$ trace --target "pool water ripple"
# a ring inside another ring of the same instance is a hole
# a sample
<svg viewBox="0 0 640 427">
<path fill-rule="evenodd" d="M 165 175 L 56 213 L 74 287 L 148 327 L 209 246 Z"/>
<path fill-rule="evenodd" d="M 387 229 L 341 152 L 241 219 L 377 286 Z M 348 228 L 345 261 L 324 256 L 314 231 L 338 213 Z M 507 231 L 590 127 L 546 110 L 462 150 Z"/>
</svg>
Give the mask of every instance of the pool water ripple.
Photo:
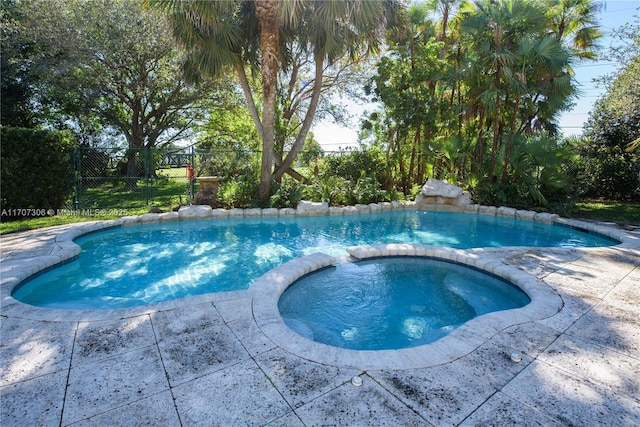
<svg viewBox="0 0 640 427">
<path fill-rule="evenodd" d="M 208 293 L 247 289 L 257 278 L 281 264 L 294 258 L 319 252 L 334 256 L 343 256 L 347 247 L 383 243 L 410 243 L 461 248 L 514 246 L 572 247 L 606 246 L 616 244 L 612 240 L 568 228 L 509 218 L 471 214 L 427 211 L 392 211 L 363 215 L 313 217 L 285 217 L 224 219 L 147 224 L 99 231 L 76 239 L 82 250 L 77 259 L 59 266 L 22 283 L 14 289 L 12 296 L 22 302 L 42 307 L 70 309 L 110 309 L 138 306 Z"/>
<path fill-rule="evenodd" d="M 344 263 L 312 273 L 300 279 L 287 288 L 280 298 L 278 306 L 285 323 L 292 329 L 304 337 L 322 343 L 343 348 L 359 350 L 377 350 L 413 347 L 430 343 L 448 334 L 466 322 L 481 315 L 496 311 L 520 308 L 531 302 L 529 297 L 516 286 L 495 277 L 461 265 L 434 259 L 406 257 L 389 257 L 352 263 Z"/>
</svg>

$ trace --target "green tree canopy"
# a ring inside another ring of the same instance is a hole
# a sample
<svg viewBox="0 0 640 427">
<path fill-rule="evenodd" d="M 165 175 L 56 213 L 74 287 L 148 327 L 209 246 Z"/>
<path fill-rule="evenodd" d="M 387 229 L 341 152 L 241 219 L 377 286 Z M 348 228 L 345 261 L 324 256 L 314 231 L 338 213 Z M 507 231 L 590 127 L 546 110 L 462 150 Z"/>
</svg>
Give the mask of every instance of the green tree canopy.
<svg viewBox="0 0 640 427">
<path fill-rule="evenodd" d="M 36 47 L 28 43 L 22 43 L 19 36 L 21 30 L 22 22 L 25 17 L 13 0 L 2 0 L 0 7 L 0 61 L 1 65 L 0 72 L 1 91 L 0 98 L 0 124 L 6 126 L 30 128 L 36 126 L 37 120 L 31 109 L 31 100 L 33 96 L 32 79 L 29 67 L 24 65 L 25 60 Z"/>
<path fill-rule="evenodd" d="M 325 70 L 343 56 L 354 58 L 373 50 L 381 39 L 383 27 L 398 6 L 394 0 L 379 1 L 352 0 L 318 1 L 305 0 L 285 2 L 271 0 L 256 1 L 198 2 L 162 0 L 147 0 L 148 4 L 165 11 L 173 23 L 175 36 L 190 52 L 188 67 L 192 75 L 217 75 L 220 71 L 229 67 L 235 70 L 244 93 L 248 108 L 262 142 L 262 160 L 260 184 L 260 199 L 266 201 L 269 197 L 272 178 L 279 179 L 289 169 L 302 147 L 314 119 L 323 85 Z M 297 135 L 287 155 L 274 172 L 277 106 L 277 83 L 280 72 L 291 72 L 293 46 L 299 46 L 313 57 L 313 76 L 307 111 L 303 116 Z M 248 70 L 260 76 L 260 98 L 252 89 L 247 74 Z M 262 101 L 262 113 L 258 112 L 258 100 Z"/>
<path fill-rule="evenodd" d="M 188 137 L 197 122 L 203 118 L 207 108 L 218 98 L 211 80 L 204 81 L 200 87 L 186 80 L 183 73 L 184 54 L 178 49 L 171 35 L 168 21 L 156 11 L 144 9 L 137 0 L 97 0 L 89 2 L 78 0 L 35 0 L 19 3 L 18 7 L 23 17 L 21 30 L 16 33 L 17 42 L 39 47 L 21 61 L 29 66 L 36 97 L 32 102 L 49 123 L 61 128 L 69 126 L 77 132 L 96 135 L 95 141 L 100 141 L 108 130 L 124 139 L 131 150 L 150 147 Z M 133 153 L 129 159 L 130 173 L 136 167 Z"/>
<path fill-rule="evenodd" d="M 578 146 L 583 158 L 582 180 L 589 195 L 618 199 L 624 199 L 640 196 L 640 183 L 638 179 L 638 167 L 640 140 L 640 23 L 626 25 L 616 31 L 616 43 L 610 50 L 607 57 L 622 63 L 619 71 L 603 80 L 606 89 L 605 93 L 596 103 L 587 122 L 582 142 Z"/>
</svg>

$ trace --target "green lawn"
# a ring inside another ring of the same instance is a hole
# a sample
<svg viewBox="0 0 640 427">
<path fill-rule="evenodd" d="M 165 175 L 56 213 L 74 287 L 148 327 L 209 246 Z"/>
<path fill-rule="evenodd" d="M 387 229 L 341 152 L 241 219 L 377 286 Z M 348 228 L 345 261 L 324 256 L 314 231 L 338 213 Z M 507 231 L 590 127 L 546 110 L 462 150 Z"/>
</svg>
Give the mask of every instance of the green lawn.
<svg viewBox="0 0 640 427">
<path fill-rule="evenodd" d="M 47 216 L 0 223 L 0 235 L 5 234 L 42 228 L 51 226 L 82 222 L 102 220 L 116 219 L 124 215 L 117 215 L 108 210 L 79 210 L 75 211 L 69 210 L 61 210 L 64 214 L 49 217 Z M 125 215 L 139 215 L 149 212 L 149 208 L 139 208 L 135 209 L 128 209 Z"/>
<path fill-rule="evenodd" d="M 577 210 L 573 216 L 579 218 L 602 221 L 609 222 L 613 222 L 626 225 L 640 225 L 640 202 L 620 202 L 610 201 L 588 200 L 584 200 L 576 203 Z"/>
<path fill-rule="evenodd" d="M 186 169 L 187 168 L 184 167 L 180 168 L 165 168 L 156 170 L 156 172 L 157 176 L 161 177 L 176 178 L 182 178 L 187 179 L 187 174 Z"/>
<path fill-rule="evenodd" d="M 81 192 L 79 199 L 81 208 L 133 209 L 148 206 L 156 206 L 169 211 L 171 207 L 188 203 L 188 183 L 186 177 L 172 178 L 160 175 L 148 183 L 142 180 L 138 181 L 136 190 L 128 189 L 124 180 L 115 180 L 99 186 L 88 188 Z"/>
<path fill-rule="evenodd" d="M 148 184 L 140 179 L 135 190 L 127 190 L 124 180 L 114 180 L 98 186 L 86 188 L 80 195 L 80 205 L 77 209 L 71 208 L 58 210 L 56 215 L 39 217 L 0 223 L 0 234 L 5 234 L 57 225 L 98 220 L 114 219 L 124 216 L 148 213 L 152 207 L 158 208 L 163 211 L 167 212 L 180 205 L 188 203 L 188 183 L 185 169 L 162 169 L 157 172 L 158 177 Z"/>
</svg>

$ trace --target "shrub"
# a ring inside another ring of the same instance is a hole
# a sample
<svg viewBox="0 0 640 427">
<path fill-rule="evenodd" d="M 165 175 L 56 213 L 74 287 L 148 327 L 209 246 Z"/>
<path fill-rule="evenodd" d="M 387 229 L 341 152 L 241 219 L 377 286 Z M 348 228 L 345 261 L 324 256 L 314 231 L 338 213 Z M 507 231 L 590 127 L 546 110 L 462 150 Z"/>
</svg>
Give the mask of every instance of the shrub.
<svg viewBox="0 0 640 427">
<path fill-rule="evenodd" d="M 24 216 L 25 210 L 32 209 L 42 212 L 51 209 L 56 210 L 64 206 L 73 192 L 72 155 L 75 145 L 70 133 L 46 130 L 20 128 L 0 127 L 0 134 L 2 142 L 1 159 L 2 174 L 1 179 L 1 207 L 3 214 L 2 220 L 12 216 L 19 217 L 32 216 L 28 213 Z"/>
<path fill-rule="evenodd" d="M 366 178 L 359 179 L 353 189 L 353 192 L 357 200 L 357 203 L 366 204 L 384 201 L 388 201 L 386 192 L 381 187 L 379 183 L 372 178 Z"/>
<path fill-rule="evenodd" d="M 355 150 L 342 153 L 336 156 L 328 156 L 324 157 L 320 167 L 320 174 L 337 175 L 352 182 L 356 182 L 362 178 L 372 178 L 382 185 L 385 181 L 386 171 L 386 162 L 383 153 L 378 149 L 372 148 L 361 150 Z"/>
<path fill-rule="evenodd" d="M 197 176 L 213 175 L 222 177 L 228 181 L 236 179 L 239 177 L 256 174 L 257 166 L 255 162 L 255 153 L 246 151 L 214 150 L 212 151 L 198 154 L 201 166 L 197 172 Z"/>
<path fill-rule="evenodd" d="M 217 195 L 218 201 L 223 207 L 228 209 L 233 208 L 247 208 L 257 206 L 258 194 L 258 182 L 250 177 L 241 177 L 235 180 L 224 182 L 221 185 Z"/>
<path fill-rule="evenodd" d="M 299 182 L 293 179 L 283 178 L 282 182 L 278 183 L 274 183 L 273 187 L 274 193 L 270 199 L 270 207 L 281 208 L 291 207 L 292 208 L 296 208 L 298 204 L 302 199 L 303 187 Z"/>
<path fill-rule="evenodd" d="M 348 180 L 338 176 L 330 176 L 322 175 L 314 183 L 305 187 L 303 193 L 305 199 L 317 202 L 328 202 L 329 206 L 346 205 L 353 204 L 354 197 L 352 193 L 351 184 Z"/>
<path fill-rule="evenodd" d="M 577 177 L 580 183 L 583 194 L 589 197 L 598 197 L 613 200 L 628 200 L 640 197 L 639 190 L 638 171 L 635 160 L 631 154 L 618 147 L 601 147 L 588 147 L 584 149 L 580 164 L 577 173 Z"/>
<path fill-rule="evenodd" d="M 310 185 L 305 187 L 304 198 L 315 201 L 324 201 L 333 206 L 340 205 L 351 205 L 359 203 L 365 204 L 384 201 L 399 200 L 404 198 L 404 194 L 394 191 L 386 191 L 384 187 L 387 167 L 383 152 L 376 148 L 368 148 L 366 149 L 342 152 L 338 155 L 328 156 L 318 159 L 315 165 L 314 182 Z"/>
</svg>

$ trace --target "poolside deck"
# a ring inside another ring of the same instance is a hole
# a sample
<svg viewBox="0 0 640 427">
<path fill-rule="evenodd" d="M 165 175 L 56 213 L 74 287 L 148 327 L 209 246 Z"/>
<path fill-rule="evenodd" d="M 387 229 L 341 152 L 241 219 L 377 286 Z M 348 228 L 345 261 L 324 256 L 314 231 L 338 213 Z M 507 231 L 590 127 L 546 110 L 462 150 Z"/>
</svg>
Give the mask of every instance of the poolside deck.
<svg viewBox="0 0 640 427">
<path fill-rule="evenodd" d="M 349 365 L 319 363 L 279 347 L 254 320 L 254 294 L 248 291 L 209 295 L 150 307 L 87 313 L 39 309 L 21 304 L 7 296 L 17 272 L 31 271 L 33 265 L 54 262 L 62 242 L 56 237 L 73 230 L 74 224 L 0 237 L 2 294 L 0 324 L 0 422 L 2 426 L 130 425 L 172 426 L 319 425 L 371 426 L 386 425 L 544 425 L 585 425 L 640 426 L 640 232 L 630 231 L 623 246 L 589 249 L 538 249 L 518 248 L 477 252 L 477 257 L 519 268 L 550 286 L 562 300 L 562 308 L 550 317 L 505 328 L 468 353 L 443 364 L 420 368 L 389 370 L 363 370 Z M 357 374 L 363 379 L 360 388 L 350 382 Z M 511 361 L 509 353 L 521 354 L 521 362 Z"/>
</svg>

